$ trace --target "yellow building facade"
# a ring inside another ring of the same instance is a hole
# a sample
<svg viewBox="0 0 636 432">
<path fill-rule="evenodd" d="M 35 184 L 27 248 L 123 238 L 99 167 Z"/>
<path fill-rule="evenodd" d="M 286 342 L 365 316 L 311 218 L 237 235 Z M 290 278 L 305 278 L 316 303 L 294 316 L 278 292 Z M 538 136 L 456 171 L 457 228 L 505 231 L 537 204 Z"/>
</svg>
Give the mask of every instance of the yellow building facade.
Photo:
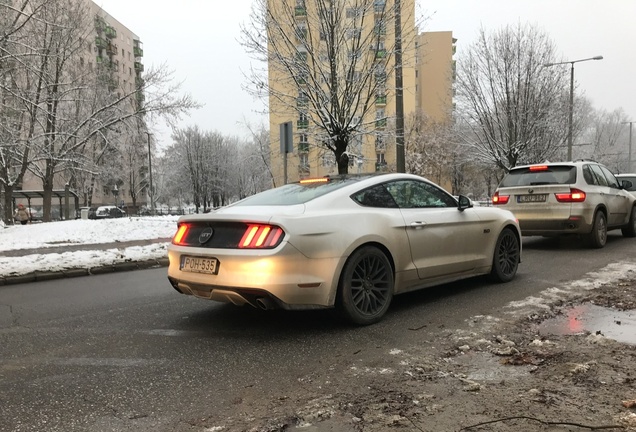
<svg viewBox="0 0 636 432">
<path fill-rule="evenodd" d="M 270 9 L 278 20 L 280 33 L 268 34 L 269 38 L 295 39 L 298 46 L 278 44 L 270 41 L 269 86 L 270 158 L 275 186 L 305 178 L 339 173 L 333 152 L 326 147 L 319 109 L 302 111 L 309 98 L 304 92 L 316 91 L 316 82 L 308 82 L 307 89 L 303 90 L 302 82 L 291 78 L 287 71 L 275 66 L 271 59 L 281 55 L 294 56 L 301 52 L 310 64 L 310 73 L 319 74 L 330 68 L 315 68 L 316 63 L 329 57 L 322 58 L 323 47 L 315 42 L 323 39 L 312 18 L 316 14 L 314 2 L 299 0 L 269 0 Z M 363 38 L 368 34 L 379 34 L 368 49 L 353 54 L 382 60 L 384 55 L 391 57 L 383 65 L 384 81 L 374 89 L 375 95 L 356 113 L 352 113 L 351 124 L 358 124 L 348 147 L 349 173 L 364 173 L 396 170 L 395 126 L 396 102 L 395 52 L 396 48 L 395 15 L 378 14 L 378 10 L 394 11 L 394 2 L 389 0 L 376 0 L 372 2 L 357 0 L 336 0 L 336 4 L 343 19 L 342 38 L 357 37 Z M 454 41 L 450 32 L 416 34 L 414 0 L 401 0 L 400 23 L 401 21 L 403 110 L 405 119 L 420 109 L 441 120 L 444 115 L 449 116 L 452 109 L 452 72 L 452 56 L 454 52 Z M 293 146 L 290 153 L 284 153 L 281 147 L 281 127 L 283 123 L 291 124 Z M 369 68 L 375 68 L 375 63 L 360 61 L 361 68 L 353 73 L 359 80 L 369 78 Z M 299 95 L 295 101 L 280 95 L 295 95 Z M 363 19 L 356 20 L 360 13 L 366 14 Z M 314 43 L 308 48 L 307 37 Z"/>
<path fill-rule="evenodd" d="M 456 47 L 456 40 L 450 31 L 443 32 L 423 32 L 418 35 L 416 50 L 417 55 L 416 68 L 416 108 L 433 121 L 439 123 L 451 120 L 453 108 L 453 85 L 455 78 L 455 62 L 453 58 Z"/>
</svg>

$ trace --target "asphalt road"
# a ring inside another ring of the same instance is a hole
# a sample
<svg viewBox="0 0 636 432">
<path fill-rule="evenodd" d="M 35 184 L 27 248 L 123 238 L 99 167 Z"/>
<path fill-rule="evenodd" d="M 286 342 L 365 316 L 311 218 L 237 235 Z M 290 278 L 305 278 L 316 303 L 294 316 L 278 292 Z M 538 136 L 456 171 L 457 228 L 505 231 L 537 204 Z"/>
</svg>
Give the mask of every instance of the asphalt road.
<svg viewBox="0 0 636 432">
<path fill-rule="evenodd" d="M 0 431 L 206 431 L 202 425 L 220 423 L 228 416 L 249 416 L 253 408 L 267 409 L 267 401 L 284 399 L 294 392 L 312 392 L 312 377 L 327 375 L 336 382 L 340 371 L 353 365 L 378 365 L 389 349 L 429 343 L 441 329 L 463 327 L 470 316 L 493 313 L 511 301 L 522 299 L 564 282 L 581 278 L 584 274 L 636 254 L 636 240 L 621 238 L 620 233 L 611 233 L 606 248 L 594 251 L 569 240 L 524 239 L 524 261 L 514 282 L 501 285 L 479 278 L 396 297 L 387 317 L 379 324 L 362 328 L 350 327 L 329 311 L 298 312 L 262 311 L 208 302 L 178 294 L 167 282 L 165 268 L 99 275 L 0 287 Z"/>
</svg>

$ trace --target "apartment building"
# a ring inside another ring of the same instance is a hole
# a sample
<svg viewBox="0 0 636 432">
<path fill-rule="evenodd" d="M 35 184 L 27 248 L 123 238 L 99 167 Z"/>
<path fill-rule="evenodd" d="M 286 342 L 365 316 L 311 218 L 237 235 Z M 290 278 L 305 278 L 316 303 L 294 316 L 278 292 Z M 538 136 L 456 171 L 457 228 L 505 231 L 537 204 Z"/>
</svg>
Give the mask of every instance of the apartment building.
<svg viewBox="0 0 636 432">
<path fill-rule="evenodd" d="M 396 16 L 385 13 L 394 10 L 394 0 L 376 0 L 372 2 L 356 0 L 339 0 L 325 4 L 343 8 L 337 12 L 345 19 L 340 40 L 355 38 L 363 39 L 369 34 L 377 36 L 366 51 L 356 52 L 355 56 L 371 56 L 376 62 L 360 62 L 360 69 L 353 73 L 355 79 L 368 79 L 368 70 L 377 68 L 376 63 L 389 56 L 390 60 L 382 64 L 381 70 L 373 71 L 371 88 L 374 94 L 360 114 L 351 116 L 351 123 L 359 125 L 352 137 L 348 150 L 350 173 L 394 171 L 396 167 L 395 131 L 396 97 L 395 61 L 394 54 L 396 46 L 395 28 Z M 309 85 L 304 89 L 302 85 L 305 79 L 292 80 L 269 60 L 271 166 L 276 185 L 304 178 L 338 173 L 338 169 L 333 152 L 325 148 L 324 130 L 320 129 L 321 113 L 318 108 L 304 110 L 310 97 L 306 92 L 317 91 L 316 80 L 306 79 Z M 417 110 L 423 110 L 432 118 L 441 120 L 450 115 L 452 108 L 452 58 L 455 43 L 450 32 L 417 34 L 414 20 L 415 8 L 414 0 L 401 0 L 400 20 L 401 24 L 403 108 L 404 116 L 408 117 Z M 271 9 L 279 23 L 280 33 L 269 34 L 269 38 L 294 39 L 297 47 L 286 45 L 287 55 L 304 57 L 311 66 L 307 69 L 317 75 L 330 72 L 327 64 L 323 69 L 315 65 L 321 61 L 333 60 L 323 56 L 330 48 L 320 30 L 326 27 L 318 23 L 319 16 L 329 16 L 329 11 L 316 11 L 314 2 L 299 0 L 269 0 Z M 293 147 L 289 153 L 284 153 L 281 144 L 280 124 L 291 123 Z M 296 92 L 298 96 L 295 104 L 279 96 Z M 270 51 L 270 59 L 282 56 L 281 44 L 277 45 L 277 52 Z M 346 67 L 337 70 L 352 74 Z M 347 83 L 348 76 L 341 79 L 341 83 Z M 363 19 L 355 20 L 362 14 L 366 14 Z M 283 36 L 285 30 L 290 37 Z"/>
<path fill-rule="evenodd" d="M 455 61 L 453 57 L 456 50 L 456 40 L 453 36 L 451 31 L 441 31 L 439 32 L 423 32 L 418 35 L 416 48 L 417 52 L 416 63 L 416 108 L 433 122 L 442 123 L 450 120 L 453 109 L 453 85 L 455 78 Z"/>
<path fill-rule="evenodd" d="M 82 44 L 82 49 L 74 57 L 74 65 L 85 76 L 99 76 L 91 82 L 101 87 L 101 91 L 109 93 L 115 97 L 131 93 L 142 84 L 143 62 L 143 47 L 140 37 L 93 1 L 85 0 L 86 4 L 87 21 L 90 27 Z M 55 175 L 53 188 L 52 217 L 57 219 L 62 214 L 62 191 L 69 186 L 71 191 L 77 195 L 77 206 L 84 206 L 89 200 L 92 206 L 106 205 L 131 206 L 130 189 L 134 187 L 139 188 L 140 181 L 137 176 L 135 185 L 130 184 L 130 175 L 120 170 L 117 178 L 106 182 L 103 177 L 90 177 L 89 172 L 84 179 L 66 170 Z M 84 157 L 88 160 L 93 159 L 93 163 L 101 163 L 107 157 L 115 158 L 122 156 L 122 149 L 117 147 L 130 140 L 124 127 L 115 127 L 103 132 L 84 148 Z M 148 170 L 148 153 L 144 138 L 144 143 L 139 143 L 139 161 L 134 169 L 137 175 L 144 177 Z M 27 172 L 19 189 L 26 191 L 42 191 L 42 180 Z M 120 109 L 134 111 L 143 101 L 143 92 L 139 92 L 130 103 L 121 105 Z M 147 190 L 137 191 L 136 204 L 137 208 L 148 203 Z M 37 210 L 42 204 L 42 199 L 37 198 L 38 194 L 34 193 L 29 201 L 30 205 Z M 109 134 L 109 150 L 105 152 L 105 134 Z M 144 118 L 138 118 L 140 128 L 145 131 Z M 14 192 L 21 202 L 19 190 Z"/>
</svg>

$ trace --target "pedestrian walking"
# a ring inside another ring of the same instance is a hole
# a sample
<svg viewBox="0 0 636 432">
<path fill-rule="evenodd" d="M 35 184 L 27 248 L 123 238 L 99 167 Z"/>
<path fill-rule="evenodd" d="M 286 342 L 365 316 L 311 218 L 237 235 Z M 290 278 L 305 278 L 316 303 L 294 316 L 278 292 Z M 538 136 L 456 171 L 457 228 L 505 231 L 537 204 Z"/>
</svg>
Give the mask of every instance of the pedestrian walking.
<svg viewBox="0 0 636 432">
<path fill-rule="evenodd" d="M 23 225 L 25 225 L 30 221 L 31 217 L 29 210 L 25 208 L 23 204 L 18 204 L 18 208 L 16 210 L 14 217 L 15 220 L 20 222 Z"/>
</svg>

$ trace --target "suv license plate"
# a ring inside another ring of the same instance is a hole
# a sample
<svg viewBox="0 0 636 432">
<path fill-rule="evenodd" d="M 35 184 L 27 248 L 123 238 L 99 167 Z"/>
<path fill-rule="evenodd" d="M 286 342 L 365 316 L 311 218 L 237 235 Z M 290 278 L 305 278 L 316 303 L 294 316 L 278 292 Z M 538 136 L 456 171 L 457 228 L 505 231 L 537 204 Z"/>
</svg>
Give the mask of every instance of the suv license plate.
<svg viewBox="0 0 636 432">
<path fill-rule="evenodd" d="M 218 273 L 219 262 L 216 258 L 207 258 L 187 256 L 182 255 L 180 258 L 180 270 L 186 272 L 201 273 L 215 275 Z"/>
<path fill-rule="evenodd" d="M 520 203 L 525 203 L 542 202 L 546 202 L 547 194 L 531 194 L 529 195 L 521 195 L 517 196 L 517 202 Z"/>
</svg>

